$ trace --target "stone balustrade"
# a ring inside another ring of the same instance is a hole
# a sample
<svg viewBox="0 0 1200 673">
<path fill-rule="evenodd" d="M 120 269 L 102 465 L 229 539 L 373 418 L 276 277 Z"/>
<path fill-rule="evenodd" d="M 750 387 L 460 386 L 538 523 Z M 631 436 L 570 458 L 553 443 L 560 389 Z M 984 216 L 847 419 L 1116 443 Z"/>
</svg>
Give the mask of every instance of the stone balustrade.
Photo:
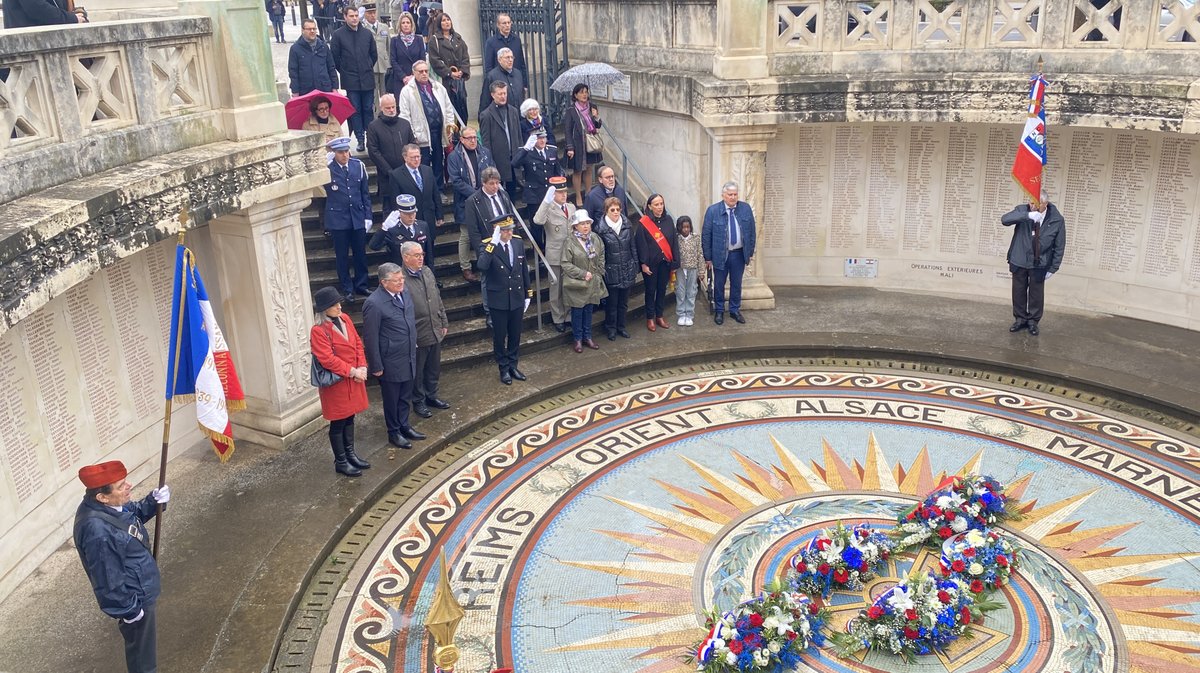
<svg viewBox="0 0 1200 673">
<path fill-rule="evenodd" d="M 57 26 L 0 33 L 0 204 L 76 179 L 149 158 L 226 139 L 212 80 L 212 19 L 201 16 L 186 16 L 165 20 L 116 22 L 65 28 Z"/>
</svg>

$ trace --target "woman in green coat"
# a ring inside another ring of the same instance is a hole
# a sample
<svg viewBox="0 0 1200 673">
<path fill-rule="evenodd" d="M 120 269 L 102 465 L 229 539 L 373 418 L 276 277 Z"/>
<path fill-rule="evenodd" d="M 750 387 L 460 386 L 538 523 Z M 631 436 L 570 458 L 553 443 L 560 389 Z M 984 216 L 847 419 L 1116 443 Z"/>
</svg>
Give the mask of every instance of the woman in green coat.
<svg viewBox="0 0 1200 673">
<path fill-rule="evenodd" d="M 599 349 L 592 338 L 593 309 L 608 293 L 604 283 L 605 263 L 604 246 L 599 236 L 591 231 L 592 219 L 583 208 L 575 211 L 572 223 L 573 234 L 563 243 L 561 264 L 562 276 L 562 298 L 565 305 L 570 307 L 572 328 L 574 340 L 573 351 L 581 354 L 583 346 L 593 349 Z"/>
</svg>

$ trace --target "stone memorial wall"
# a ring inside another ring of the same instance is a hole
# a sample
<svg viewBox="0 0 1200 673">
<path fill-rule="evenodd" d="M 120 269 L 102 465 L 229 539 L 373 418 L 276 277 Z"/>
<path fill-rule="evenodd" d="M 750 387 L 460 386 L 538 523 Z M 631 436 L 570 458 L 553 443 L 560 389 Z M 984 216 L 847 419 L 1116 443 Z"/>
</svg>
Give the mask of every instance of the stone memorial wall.
<svg viewBox="0 0 1200 673">
<path fill-rule="evenodd" d="M 0 493 L 0 594 L 7 595 L 12 583 L 22 577 L 69 534 L 70 520 L 63 521 L 63 512 L 72 510 L 84 491 L 76 476 L 80 466 L 104 460 L 122 459 L 138 481 L 157 471 L 161 438 L 175 246 L 173 238 L 121 260 L 72 288 L 0 336 L 0 462 L 4 483 Z M 172 448 L 190 446 L 200 439 L 191 405 L 176 408 L 172 431 Z M 189 244 L 202 256 L 209 246 L 206 229 L 189 234 Z"/>
<path fill-rule="evenodd" d="M 768 284 L 859 284 L 902 289 L 1009 296 L 1009 279 L 1005 255 L 1012 231 L 999 225 L 999 217 L 1025 198 L 1009 175 L 1019 129 L 1016 125 L 833 123 L 782 126 L 767 155 L 766 206 L 762 215 L 762 252 Z M 1051 283 L 1047 303 L 1119 314 L 1200 329 L 1200 137 L 1147 131 L 1052 127 L 1049 137 L 1050 157 L 1045 179 L 1050 198 L 1063 211 L 1068 227 L 1068 246 L 1061 272 Z M 853 258 L 877 259 L 875 278 L 846 278 L 846 260 Z"/>
</svg>

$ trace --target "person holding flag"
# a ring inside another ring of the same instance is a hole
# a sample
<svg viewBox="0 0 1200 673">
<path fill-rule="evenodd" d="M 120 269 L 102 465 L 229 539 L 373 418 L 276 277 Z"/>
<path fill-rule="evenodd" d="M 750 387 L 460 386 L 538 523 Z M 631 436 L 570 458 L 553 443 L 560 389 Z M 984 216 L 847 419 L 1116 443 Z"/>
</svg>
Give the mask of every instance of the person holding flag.
<svg viewBox="0 0 1200 673">
<path fill-rule="evenodd" d="M 1044 282 L 1059 269 L 1065 253 L 1066 239 L 1065 221 L 1060 211 L 1049 201 L 1042 184 L 1043 170 L 1047 160 L 1046 127 L 1044 99 L 1047 82 L 1039 71 L 1031 80 L 1027 119 L 1012 167 L 1013 177 L 1030 198 L 1029 203 L 1019 205 L 1001 218 L 1001 225 L 1015 227 L 1007 258 L 1012 279 L 1012 300 L 1014 320 L 1008 331 L 1016 332 L 1027 328 L 1031 335 L 1038 336 L 1044 305 Z"/>
</svg>

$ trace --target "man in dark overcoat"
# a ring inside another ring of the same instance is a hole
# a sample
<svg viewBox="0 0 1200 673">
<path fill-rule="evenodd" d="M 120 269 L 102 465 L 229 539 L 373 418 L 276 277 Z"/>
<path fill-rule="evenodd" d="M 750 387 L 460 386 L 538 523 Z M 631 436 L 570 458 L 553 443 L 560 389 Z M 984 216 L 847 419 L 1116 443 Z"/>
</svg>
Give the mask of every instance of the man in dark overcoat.
<svg viewBox="0 0 1200 673">
<path fill-rule="evenodd" d="M 344 11 L 345 25 L 335 31 L 330 41 L 330 50 L 339 73 L 342 87 L 356 111 L 348 119 L 350 131 L 358 140 L 357 152 L 362 153 L 366 152 L 365 141 L 366 129 L 373 117 L 375 76 L 374 67 L 378 57 L 375 35 L 368 29 L 360 26 L 359 15 L 356 7 L 347 6 Z"/>
<path fill-rule="evenodd" d="M 512 160 L 516 152 L 523 144 L 525 139 L 521 137 L 519 113 L 515 105 L 510 104 L 506 87 L 501 83 L 493 83 L 490 91 L 493 103 L 479 113 L 479 131 L 483 144 L 489 149 L 503 180 L 505 189 L 511 197 L 516 198 L 516 185 L 512 164 Z"/>
<path fill-rule="evenodd" d="M 405 146 L 414 143 L 415 137 L 409 122 L 398 115 L 397 103 L 393 94 L 388 93 L 380 97 L 379 104 L 381 114 L 368 125 L 366 139 L 368 154 L 377 169 L 377 192 L 380 196 L 381 204 L 384 214 L 393 207 L 399 191 L 390 177 L 393 170 L 404 163 L 403 154 Z"/>
<path fill-rule="evenodd" d="M 429 224 L 432 233 L 436 236 L 436 227 L 442 225 L 442 204 L 438 192 L 434 173 L 431 167 L 423 163 L 421 149 L 415 144 L 409 144 L 404 149 L 404 163 L 392 171 L 391 178 L 397 188 L 399 194 L 409 194 L 415 198 L 417 207 L 417 218 Z M 433 260 L 431 256 L 427 263 L 432 264 Z M 429 251 L 432 255 L 432 246 Z"/>
<path fill-rule="evenodd" d="M 410 440 L 423 440 L 426 436 L 413 428 L 410 423 L 410 406 L 415 377 L 417 338 L 413 300 L 405 290 L 405 274 L 400 266 L 389 262 L 379 265 L 377 273 L 381 285 L 363 302 L 363 337 L 368 371 L 379 380 L 383 401 L 383 408 L 389 443 L 404 450 L 412 447 Z"/>
</svg>

